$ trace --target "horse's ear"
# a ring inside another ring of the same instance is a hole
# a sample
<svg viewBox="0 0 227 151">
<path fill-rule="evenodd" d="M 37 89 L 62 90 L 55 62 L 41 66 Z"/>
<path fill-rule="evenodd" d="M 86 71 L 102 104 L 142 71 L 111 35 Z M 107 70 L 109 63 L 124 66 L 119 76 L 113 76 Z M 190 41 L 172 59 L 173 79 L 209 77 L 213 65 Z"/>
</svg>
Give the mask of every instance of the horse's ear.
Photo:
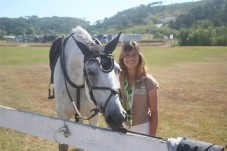
<svg viewBox="0 0 227 151">
<path fill-rule="evenodd" d="M 105 48 L 104 52 L 108 54 L 112 54 L 112 53 L 115 49 L 118 43 L 121 33 L 122 32 L 120 32 L 117 37 L 116 37 L 108 43 L 105 47 Z"/>
<path fill-rule="evenodd" d="M 91 54 L 91 50 L 90 50 L 89 46 L 77 40 L 76 41 L 75 39 L 76 43 L 80 49 L 84 56 L 89 56 Z"/>
</svg>

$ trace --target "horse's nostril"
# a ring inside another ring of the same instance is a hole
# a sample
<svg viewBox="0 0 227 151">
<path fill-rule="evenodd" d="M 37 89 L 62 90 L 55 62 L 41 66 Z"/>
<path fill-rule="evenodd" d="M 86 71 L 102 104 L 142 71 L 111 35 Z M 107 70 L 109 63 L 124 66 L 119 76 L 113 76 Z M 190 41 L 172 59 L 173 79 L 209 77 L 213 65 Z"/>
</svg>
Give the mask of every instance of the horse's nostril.
<svg viewBox="0 0 227 151">
<path fill-rule="evenodd" d="M 123 123 L 121 121 L 113 117 L 113 115 L 108 115 L 107 120 L 108 125 L 117 126 L 121 125 Z"/>
<path fill-rule="evenodd" d="M 107 119 L 107 123 L 111 125 L 115 125 L 115 124 L 111 116 L 112 115 L 108 115 Z"/>
<path fill-rule="evenodd" d="M 117 114 L 105 116 L 107 117 L 105 118 L 108 125 L 117 126 L 123 125 L 121 124 L 126 121 L 127 117 L 127 114 L 123 112 L 123 114 L 122 115 L 118 117 L 118 116 L 115 115 Z"/>
</svg>

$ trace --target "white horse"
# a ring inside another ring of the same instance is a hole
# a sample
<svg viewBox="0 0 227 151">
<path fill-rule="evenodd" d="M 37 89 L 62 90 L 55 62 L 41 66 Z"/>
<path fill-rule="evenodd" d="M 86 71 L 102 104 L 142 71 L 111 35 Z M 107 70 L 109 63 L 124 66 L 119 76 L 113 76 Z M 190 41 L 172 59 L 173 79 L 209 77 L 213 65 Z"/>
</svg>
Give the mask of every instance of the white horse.
<svg viewBox="0 0 227 151">
<path fill-rule="evenodd" d="M 53 74 L 53 80 L 55 91 L 57 117 L 69 120 L 76 113 L 82 123 L 86 116 L 87 117 L 93 116 L 89 120 L 89 124 L 97 126 L 99 118 L 99 112 L 103 113 L 107 124 L 111 127 L 117 127 L 122 125 L 126 117 L 126 113 L 121 104 L 119 94 L 120 87 L 118 75 L 120 68 L 115 62 L 112 53 L 116 47 L 120 36 L 120 34 L 105 46 L 103 46 L 99 43 L 95 43 L 89 33 L 81 27 L 76 27 L 68 38 L 61 45 L 60 57 L 58 57 Z M 68 150 L 68 146 L 64 144 L 59 144 L 59 150 Z M 53 46 L 55 42 L 51 45 Z"/>
</svg>

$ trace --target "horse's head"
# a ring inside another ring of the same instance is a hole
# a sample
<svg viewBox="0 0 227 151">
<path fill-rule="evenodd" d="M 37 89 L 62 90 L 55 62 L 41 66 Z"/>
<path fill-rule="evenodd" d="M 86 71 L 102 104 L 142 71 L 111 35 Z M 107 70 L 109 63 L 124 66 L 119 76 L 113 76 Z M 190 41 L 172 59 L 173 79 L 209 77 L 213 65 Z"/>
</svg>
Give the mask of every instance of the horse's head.
<svg viewBox="0 0 227 151">
<path fill-rule="evenodd" d="M 84 55 L 84 66 L 85 86 L 85 90 L 88 97 L 103 113 L 106 121 L 109 126 L 121 126 L 124 121 L 126 117 L 126 111 L 121 107 L 120 92 L 119 73 L 120 69 L 119 65 L 115 62 L 112 53 L 116 47 L 120 36 L 120 34 L 105 46 L 97 44 L 86 44 L 82 42 L 76 41 L 78 46 L 81 50 Z"/>
</svg>

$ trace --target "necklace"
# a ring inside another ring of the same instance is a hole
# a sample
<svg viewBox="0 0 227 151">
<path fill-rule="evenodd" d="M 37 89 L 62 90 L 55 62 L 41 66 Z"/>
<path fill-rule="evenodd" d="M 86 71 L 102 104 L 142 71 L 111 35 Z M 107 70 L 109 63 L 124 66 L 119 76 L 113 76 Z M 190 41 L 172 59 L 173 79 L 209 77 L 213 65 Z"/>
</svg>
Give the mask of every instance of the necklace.
<svg viewBox="0 0 227 151">
<path fill-rule="evenodd" d="M 132 125 L 132 113 L 133 97 L 134 89 L 134 85 L 133 83 L 129 85 L 129 82 L 127 77 L 126 75 L 124 82 L 124 93 L 126 97 L 126 111 L 128 116 L 127 117 L 127 123 L 128 125 Z"/>
</svg>

